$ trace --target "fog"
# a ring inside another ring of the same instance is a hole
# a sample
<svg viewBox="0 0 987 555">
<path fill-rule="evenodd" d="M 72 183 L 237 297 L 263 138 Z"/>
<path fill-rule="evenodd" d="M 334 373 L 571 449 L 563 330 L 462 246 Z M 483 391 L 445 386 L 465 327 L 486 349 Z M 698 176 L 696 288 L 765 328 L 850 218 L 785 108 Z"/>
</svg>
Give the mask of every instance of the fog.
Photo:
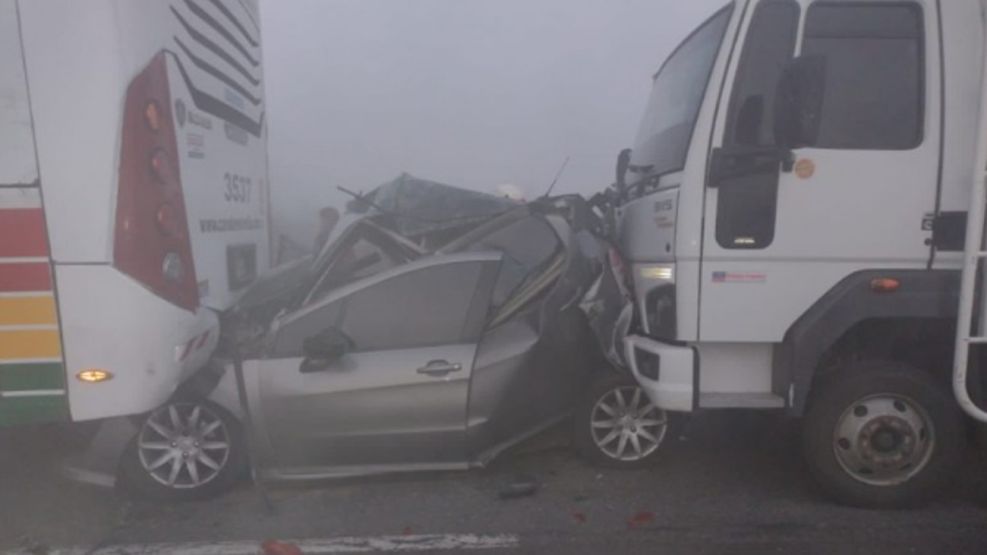
<svg viewBox="0 0 987 555">
<path fill-rule="evenodd" d="M 567 155 L 572 158 L 555 191 L 590 193 L 611 184 L 616 153 L 631 142 L 649 90 L 651 76 L 670 50 L 725 0 L 313 0 L 261 1 L 271 178 L 276 228 L 306 243 L 314 229 L 316 208 L 343 200 L 336 186 L 366 191 L 402 173 L 485 191 L 506 183 L 518 185 L 532 198 L 544 192 Z"/>
</svg>

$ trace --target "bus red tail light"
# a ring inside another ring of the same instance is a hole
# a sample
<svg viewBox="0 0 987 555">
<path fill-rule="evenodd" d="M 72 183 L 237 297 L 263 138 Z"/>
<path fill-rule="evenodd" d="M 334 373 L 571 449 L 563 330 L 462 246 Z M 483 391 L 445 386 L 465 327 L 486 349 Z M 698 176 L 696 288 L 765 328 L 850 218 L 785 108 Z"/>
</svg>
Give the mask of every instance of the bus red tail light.
<svg viewBox="0 0 987 555">
<path fill-rule="evenodd" d="M 156 214 L 156 221 L 159 231 L 164 235 L 170 237 L 178 237 L 182 234 L 175 208 L 171 204 L 165 203 L 160 206 Z"/>
<path fill-rule="evenodd" d="M 176 170 L 172 165 L 166 151 L 162 148 L 157 148 L 150 154 L 149 169 L 151 175 L 156 183 L 166 184 L 173 180 L 177 180 L 178 176 Z"/>
<path fill-rule="evenodd" d="M 122 133 L 114 244 L 114 266 L 135 279 L 160 297 L 184 309 L 195 310 L 198 305 L 198 292 L 178 163 L 177 137 L 172 116 L 165 54 L 161 53 L 132 81 L 127 90 Z"/>
</svg>

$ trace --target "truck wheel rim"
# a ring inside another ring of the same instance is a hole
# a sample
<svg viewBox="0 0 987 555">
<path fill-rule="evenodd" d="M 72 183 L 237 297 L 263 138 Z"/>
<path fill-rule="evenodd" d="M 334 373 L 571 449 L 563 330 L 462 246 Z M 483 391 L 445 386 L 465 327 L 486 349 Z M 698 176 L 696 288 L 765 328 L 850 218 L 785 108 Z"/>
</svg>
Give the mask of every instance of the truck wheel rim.
<svg viewBox="0 0 987 555">
<path fill-rule="evenodd" d="M 934 450 L 935 436 L 931 419 L 921 405 L 903 395 L 881 394 L 863 398 L 849 406 L 841 415 L 834 430 L 833 447 L 837 459 L 843 470 L 855 479 L 865 484 L 884 487 L 902 484 L 915 476 L 926 467 Z"/>
<path fill-rule="evenodd" d="M 667 415 L 651 403 L 643 394 L 641 388 L 632 386 L 622 386 L 614 388 L 600 396 L 592 410 L 590 422 L 591 434 L 598 449 L 612 459 L 629 462 L 641 460 L 657 450 L 664 438 L 667 431 Z"/>
<path fill-rule="evenodd" d="M 194 403 L 172 403 L 157 409 L 145 422 L 138 437 L 138 455 L 143 468 L 155 481 L 169 488 L 188 489 L 200 487 L 216 478 L 225 467 L 229 459 L 231 443 L 229 432 L 220 417 L 206 406 Z"/>
</svg>

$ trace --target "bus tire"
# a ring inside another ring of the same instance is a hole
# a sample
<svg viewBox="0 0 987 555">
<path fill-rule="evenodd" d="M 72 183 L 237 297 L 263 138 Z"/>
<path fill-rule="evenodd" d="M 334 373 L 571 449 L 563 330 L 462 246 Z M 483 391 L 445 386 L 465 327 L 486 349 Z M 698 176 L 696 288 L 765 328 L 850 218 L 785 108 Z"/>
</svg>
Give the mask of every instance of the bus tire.
<svg viewBox="0 0 987 555">
<path fill-rule="evenodd" d="M 919 506 L 933 499 L 955 474 L 960 462 L 964 440 L 962 419 L 957 406 L 951 395 L 927 373 L 904 364 L 887 361 L 871 361 L 850 364 L 817 387 L 804 419 L 802 439 L 805 458 L 815 482 L 834 500 L 847 505 L 870 508 L 905 508 Z"/>
<path fill-rule="evenodd" d="M 242 426 L 230 412 L 212 401 L 197 399 L 190 400 L 174 399 L 143 418 L 138 432 L 124 452 L 119 472 L 124 490 L 138 496 L 157 500 L 182 501 L 204 499 L 216 496 L 229 490 L 247 474 L 248 458 Z"/>
</svg>

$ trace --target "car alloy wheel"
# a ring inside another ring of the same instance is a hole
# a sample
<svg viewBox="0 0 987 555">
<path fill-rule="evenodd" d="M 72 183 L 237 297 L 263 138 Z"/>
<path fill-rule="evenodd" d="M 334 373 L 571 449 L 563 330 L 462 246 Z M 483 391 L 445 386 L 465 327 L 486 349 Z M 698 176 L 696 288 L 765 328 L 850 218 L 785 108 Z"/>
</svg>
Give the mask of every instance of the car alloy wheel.
<svg viewBox="0 0 987 555">
<path fill-rule="evenodd" d="M 639 386 L 621 385 L 611 389 L 598 398 L 591 412 L 590 424 L 592 437 L 598 449 L 610 458 L 619 461 L 632 462 L 644 459 L 656 451 L 663 441 L 668 429 L 668 417 L 666 413 L 655 406 L 649 401 Z"/>
<path fill-rule="evenodd" d="M 200 488 L 220 475 L 229 461 L 231 452 L 231 435 L 222 418 L 207 406 L 192 402 L 172 402 L 158 409 L 149 416 L 142 427 L 137 440 L 137 451 L 140 462 L 145 472 L 158 483 L 168 488 L 181 489 Z"/>
</svg>

